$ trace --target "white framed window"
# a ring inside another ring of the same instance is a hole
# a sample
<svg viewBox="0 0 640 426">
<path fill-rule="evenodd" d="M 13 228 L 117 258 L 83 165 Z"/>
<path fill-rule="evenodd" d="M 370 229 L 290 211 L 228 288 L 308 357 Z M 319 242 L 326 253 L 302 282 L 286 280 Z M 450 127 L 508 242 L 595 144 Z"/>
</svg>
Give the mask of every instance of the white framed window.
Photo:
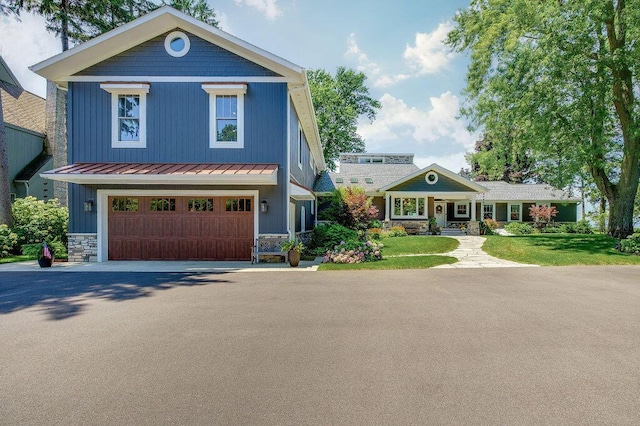
<svg viewBox="0 0 640 426">
<path fill-rule="evenodd" d="M 396 198 L 393 198 L 393 217 L 397 218 L 402 217 L 424 217 L 426 214 L 426 207 L 425 198 L 419 197 L 400 197 Z"/>
<path fill-rule="evenodd" d="M 455 218 L 465 218 L 469 217 L 469 202 L 465 201 L 463 202 L 455 202 L 454 215 Z"/>
<path fill-rule="evenodd" d="M 518 221 L 518 222 L 522 220 L 522 204 L 509 204 L 509 212 L 508 221 Z"/>
<path fill-rule="evenodd" d="M 185 56 L 188 52 L 190 48 L 190 41 L 187 35 L 180 31 L 173 31 L 165 37 L 164 47 L 168 54 L 174 57 L 181 57 Z"/>
<path fill-rule="evenodd" d="M 433 185 L 438 182 L 439 177 L 437 173 L 433 171 L 430 171 L 425 174 L 425 180 L 427 184 L 432 185 Z"/>
<path fill-rule="evenodd" d="M 384 163 L 384 157 L 359 157 L 358 159 L 358 163 L 362 164 L 379 163 Z"/>
<path fill-rule="evenodd" d="M 244 148 L 244 96 L 246 93 L 247 84 L 203 84 L 202 89 L 209 94 L 210 100 L 209 122 L 210 134 L 210 148 Z"/>
<path fill-rule="evenodd" d="M 147 105 L 146 96 L 149 91 L 149 84 L 143 83 L 104 83 L 99 86 L 111 94 L 111 130 L 112 148 L 146 148 L 146 107 Z"/>
<path fill-rule="evenodd" d="M 300 169 L 302 169 L 303 157 L 303 151 L 304 139 L 302 127 L 300 123 L 298 121 L 298 165 Z"/>
<path fill-rule="evenodd" d="M 482 218 L 485 219 L 495 219 L 495 204 L 483 204 L 483 213 Z"/>
</svg>

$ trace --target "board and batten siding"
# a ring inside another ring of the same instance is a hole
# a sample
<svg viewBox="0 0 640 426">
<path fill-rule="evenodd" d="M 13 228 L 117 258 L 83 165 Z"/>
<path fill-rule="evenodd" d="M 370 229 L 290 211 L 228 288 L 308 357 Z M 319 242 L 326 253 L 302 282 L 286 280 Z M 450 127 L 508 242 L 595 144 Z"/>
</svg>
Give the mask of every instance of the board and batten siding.
<svg viewBox="0 0 640 426">
<path fill-rule="evenodd" d="M 291 174 L 300 185 L 312 190 L 315 183 L 315 173 L 313 169 L 310 165 L 311 152 L 306 137 L 303 132 L 302 155 L 302 170 L 299 165 L 298 156 L 299 147 L 298 140 L 299 124 L 298 117 L 292 102 L 290 108 L 290 154 Z"/>
<path fill-rule="evenodd" d="M 244 149 L 213 149 L 209 147 L 209 95 L 201 87 L 201 83 L 151 83 L 147 98 L 147 129 L 146 148 L 111 148 L 111 94 L 100 88 L 98 83 L 77 83 L 69 83 L 69 137 L 70 141 L 69 162 L 150 162 L 273 163 L 283 165 L 286 158 L 286 104 L 287 88 L 285 83 L 249 83 L 245 97 L 244 132 Z"/>
<path fill-rule="evenodd" d="M 172 30 L 119 54 L 74 74 L 78 76 L 218 76 L 225 77 L 246 76 L 279 77 L 276 73 L 189 33 L 185 32 L 190 40 L 190 49 L 185 56 L 177 58 L 172 56 L 167 53 L 164 46 L 165 38 Z"/>
<path fill-rule="evenodd" d="M 10 185 L 10 193 L 20 193 L 21 188 L 17 188 L 14 179 L 19 172 L 33 160 L 41 154 L 44 148 L 44 135 L 6 123 L 5 124 L 5 137 L 7 149 Z"/>
</svg>

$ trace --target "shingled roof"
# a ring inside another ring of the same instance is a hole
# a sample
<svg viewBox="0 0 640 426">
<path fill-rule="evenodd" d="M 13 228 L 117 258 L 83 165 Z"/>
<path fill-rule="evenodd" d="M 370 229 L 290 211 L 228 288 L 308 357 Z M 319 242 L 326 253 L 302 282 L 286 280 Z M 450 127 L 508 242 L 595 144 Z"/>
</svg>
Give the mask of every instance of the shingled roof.
<svg viewBox="0 0 640 426">
<path fill-rule="evenodd" d="M 551 201 L 556 200 L 566 202 L 574 202 L 581 201 L 581 198 L 572 197 L 566 192 L 555 188 L 547 184 L 512 184 L 502 181 L 484 181 L 478 183 L 490 190 L 484 196 L 484 201 Z"/>
<path fill-rule="evenodd" d="M 380 188 L 394 182 L 403 177 L 416 172 L 420 169 L 414 164 L 340 164 L 340 172 L 331 172 L 323 173 L 316 182 L 314 188 L 314 192 L 330 192 L 340 187 L 357 186 L 364 188 L 366 192 L 375 192 Z"/>
<path fill-rule="evenodd" d="M 45 110 L 45 99 L 27 91 L 23 91 L 20 96 L 16 99 L 1 89 L 0 94 L 2 98 L 2 103 L 4 122 L 9 124 L 39 133 L 45 134 L 45 119 L 46 115 Z"/>
</svg>

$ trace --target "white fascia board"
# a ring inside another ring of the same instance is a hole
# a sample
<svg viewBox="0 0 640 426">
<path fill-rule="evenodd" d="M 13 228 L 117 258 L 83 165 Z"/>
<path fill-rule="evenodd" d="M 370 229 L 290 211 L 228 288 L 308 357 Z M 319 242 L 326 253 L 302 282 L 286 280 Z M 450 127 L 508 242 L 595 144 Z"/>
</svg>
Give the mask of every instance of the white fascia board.
<svg viewBox="0 0 640 426">
<path fill-rule="evenodd" d="M 249 83 L 287 83 L 297 81 L 296 79 L 289 77 L 254 77 L 240 76 L 234 77 L 206 76 L 69 76 L 64 78 L 60 81 L 69 82 L 122 82 L 171 83 L 230 83 L 242 82 Z"/>
<path fill-rule="evenodd" d="M 289 183 L 290 198 L 297 200 L 315 200 L 315 196 L 314 193 L 306 189 L 292 183 Z"/>
<path fill-rule="evenodd" d="M 299 85 L 289 84 L 289 93 L 294 105 L 295 109 L 313 155 L 317 166 L 320 171 L 326 170 L 326 163 L 324 157 L 315 115 L 315 110 L 313 105 L 309 86 L 306 80 L 306 73 L 304 74 L 305 84 Z"/>
<path fill-rule="evenodd" d="M 80 184 L 141 184 L 170 185 L 174 184 L 195 185 L 277 185 L 277 171 L 267 175 L 196 175 L 192 174 L 188 175 L 139 175 L 85 174 L 65 174 L 43 173 L 39 175 L 43 178 L 58 181 Z"/>
<path fill-rule="evenodd" d="M 59 83 L 63 83 L 64 79 L 82 70 L 125 51 L 155 37 L 174 29 L 179 28 L 285 77 L 295 77 L 299 82 L 304 82 L 304 69 L 286 60 L 189 16 L 170 7 L 165 6 L 128 23 L 30 67 L 33 72 L 49 80 Z"/>
<path fill-rule="evenodd" d="M 488 189 L 472 181 L 468 180 L 457 174 L 434 163 L 411 174 L 404 177 L 381 188 L 380 191 L 386 191 L 392 188 L 410 180 L 422 174 L 430 171 L 434 171 L 471 189 L 479 193 L 484 193 L 488 191 Z"/>
</svg>

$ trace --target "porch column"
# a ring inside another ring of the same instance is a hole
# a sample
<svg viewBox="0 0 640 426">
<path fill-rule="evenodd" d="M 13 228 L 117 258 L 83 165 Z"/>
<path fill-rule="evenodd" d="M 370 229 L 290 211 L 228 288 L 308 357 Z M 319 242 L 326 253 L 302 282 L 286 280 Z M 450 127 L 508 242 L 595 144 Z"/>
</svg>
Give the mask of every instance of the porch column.
<svg viewBox="0 0 640 426">
<path fill-rule="evenodd" d="M 389 214 L 390 210 L 391 206 L 390 207 L 391 201 L 391 196 L 388 194 L 385 195 L 386 200 L 385 205 L 385 221 L 389 221 L 390 213 Z"/>
<path fill-rule="evenodd" d="M 474 193 L 471 197 L 471 207 L 470 205 L 471 211 L 471 216 L 470 214 L 471 221 L 476 221 L 476 196 Z"/>
</svg>

